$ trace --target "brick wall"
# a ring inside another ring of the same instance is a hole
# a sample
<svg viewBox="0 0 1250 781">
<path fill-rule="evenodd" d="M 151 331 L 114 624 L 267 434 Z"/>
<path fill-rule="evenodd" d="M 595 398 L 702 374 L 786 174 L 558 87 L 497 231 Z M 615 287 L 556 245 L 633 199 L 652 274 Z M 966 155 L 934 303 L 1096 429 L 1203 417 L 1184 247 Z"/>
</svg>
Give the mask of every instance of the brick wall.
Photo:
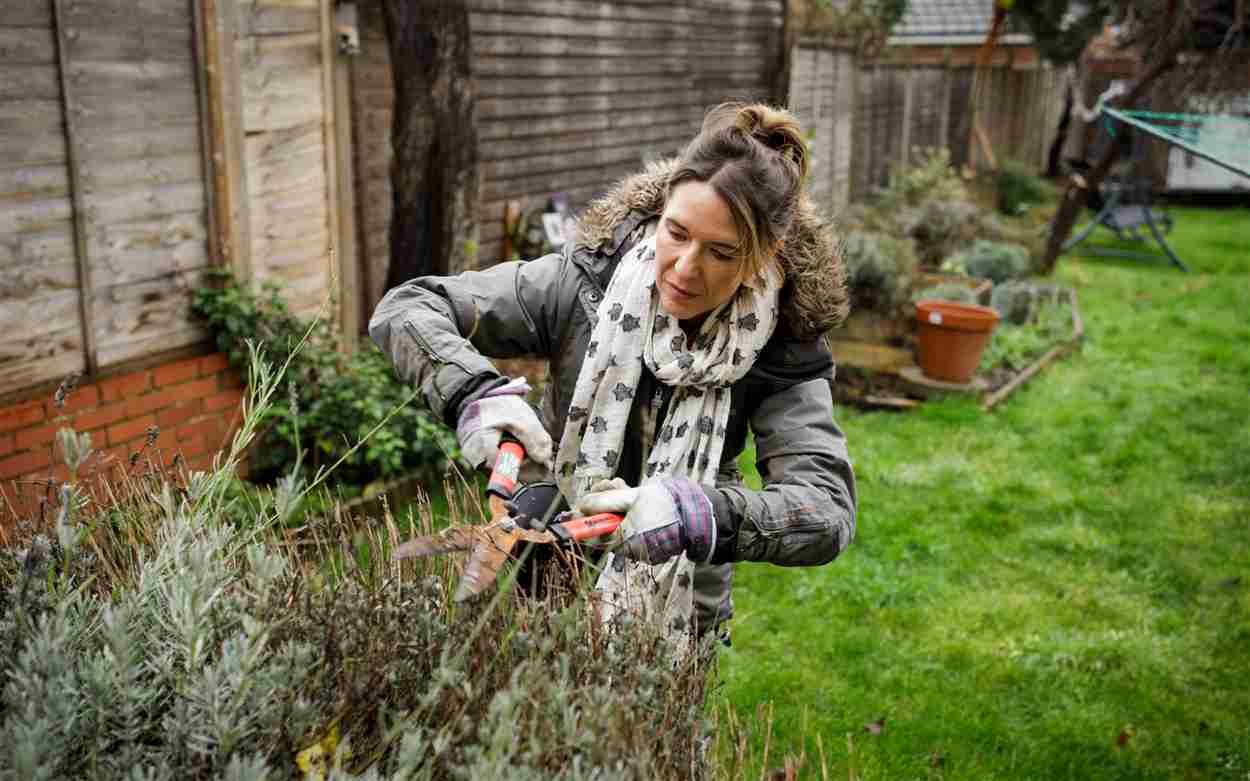
<svg viewBox="0 0 1250 781">
<path fill-rule="evenodd" d="M 30 495 L 41 493 L 35 481 L 64 480 L 68 474 L 54 440 L 58 429 L 67 426 L 89 434 L 96 452 L 85 469 L 103 474 L 111 464 L 127 464 L 132 453 L 142 452 L 145 459 L 172 464 L 176 456 L 191 469 L 206 469 L 237 423 L 244 386 L 238 372 L 229 367 L 224 354 L 213 354 L 182 359 L 109 377 L 96 383 L 80 385 L 57 407 L 53 393 L 0 408 L 0 507 L 0 522 L 13 514 L 29 512 Z"/>
</svg>

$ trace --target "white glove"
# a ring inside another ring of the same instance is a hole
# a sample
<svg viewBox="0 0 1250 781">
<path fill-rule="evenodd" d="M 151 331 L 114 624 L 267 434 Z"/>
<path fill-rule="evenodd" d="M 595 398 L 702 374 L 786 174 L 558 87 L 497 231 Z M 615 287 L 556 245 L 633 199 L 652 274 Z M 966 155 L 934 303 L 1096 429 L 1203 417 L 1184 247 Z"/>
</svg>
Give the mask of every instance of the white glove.
<svg viewBox="0 0 1250 781">
<path fill-rule="evenodd" d="M 531 388 L 524 378 L 515 378 L 505 385 L 490 391 L 464 407 L 457 423 L 457 435 L 463 457 L 474 468 L 494 466 L 503 432 L 507 431 L 517 438 L 526 451 L 526 462 L 522 469 L 522 478 L 527 481 L 534 478 L 535 473 L 542 472 L 538 476 L 545 476 L 550 469 L 554 443 L 533 409 L 523 398 Z M 539 471 L 532 468 L 534 464 L 540 465 Z"/>
<path fill-rule="evenodd" d="M 694 562 L 707 562 L 715 549 L 716 529 L 710 502 L 699 485 L 682 476 L 653 481 L 637 488 L 631 487 L 620 478 L 595 484 L 577 503 L 576 510 L 581 516 L 609 512 L 625 515 L 624 521 L 607 541 L 620 543 L 620 554 L 628 558 L 657 565 L 683 553 Z"/>
</svg>

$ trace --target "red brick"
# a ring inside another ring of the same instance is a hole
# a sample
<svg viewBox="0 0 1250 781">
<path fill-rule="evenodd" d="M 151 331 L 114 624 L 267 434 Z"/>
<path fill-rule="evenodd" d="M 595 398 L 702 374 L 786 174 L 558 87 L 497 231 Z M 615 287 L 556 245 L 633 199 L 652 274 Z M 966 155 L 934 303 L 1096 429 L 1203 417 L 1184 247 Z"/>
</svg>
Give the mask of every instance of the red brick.
<svg viewBox="0 0 1250 781">
<path fill-rule="evenodd" d="M 110 445 L 117 445 L 146 435 L 148 429 L 155 424 L 155 416 L 147 415 L 142 417 L 124 421 L 108 428 L 108 440 Z"/>
<path fill-rule="evenodd" d="M 217 392 L 218 381 L 216 377 L 210 377 L 171 386 L 163 390 L 163 394 L 172 403 L 206 398 Z"/>
<path fill-rule="evenodd" d="M 97 406 L 99 402 L 99 395 L 95 385 L 86 385 L 75 390 L 67 395 L 63 406 L 57 407 L 54 400 L 55 392 L 48 402 L 48 411 L 51 416 L 67 415 Z"/>
<path fill-rule="evenodd" d="M 189 440 L 199 436 L 207 438 L 209 442 L 215 445 L 219 443 L 222 435 L 222 423 L 219 418 L 213 417 L 199 420 L 195 422 L 184 424 L 177 429 L 177 437 L 179 441 Z"/>
<path fill-rule="evenodd" d="M 138 417 L 154 411 L 172 406 L 175 402 L 168 387 L 152 392 L 130 397 L 125 403 L 126 417 Z"/>
<path fill-rule="evenodd" d="M 158 412 L 156 417 L 157 425 L 164 429 L 172 427 L 184 422 L 198 414 L 203 406 L 198 400 L 182 403 L 177 406 L 168 407 Z"/>
<path fill-rule="evenodd" d="M 232 410 L 238 408 L 242 401 L 243 396 L 241 392 L 233 390 L 227 390 L 219 393 L 206 399 L 204 403 L 204 412 L 213 412 L 228 409 Z"/>
<path fill-rule="evenodd" d="M 20 450 L 33 449 L 40 446 L 49 445 L 54 442 L 57 430 L 62 425 L 53 423 L 45 425 L 26 429 L 16 432 L 15 439 L 16 449 Z"/>
<path fill-rule="evenodd" d="M 224 389 L 233 389 L 242 390 L 246 388 L 243 374 L 237 370 L 231 370 L 219 376 L 221 379 L 221 387 Z"/>
<path fill-rule="evenodd" d="M 153 368 L 152 373 L 153 384 L 158 387 L 184 382 L 199 377 L 200 358 L 189 358 Z"/>
<path fill-rule="evenodd" d="M 30 474 L 49 465 L 51 461 L 51 448 L 42 448 L 22 453 L 0 460 L 0 480 L 10 479 Z"/>
<path fill-rule="evenodd" d="M 202 375 L 218 374 L 229 367 L 229 361 L 227 356 L 223 353 L 216 353 L 199 359 L 199 368 Z"/>
<path fill-rule="evenodd" d="M 119 376 L 102 381 L 98 386 L 101 400 L 105 402 L 117 401 L 144 392 L 150 388 L 150 373 L 145 370 Z"/>
<path fill-rule="evenodd" d="M 15 436 L 12 434 L 0 434 L 0 457 L 1 457 L 11 454 L 15 449 Z"/>
<path fill-rule="evenodd" d="M 45 409 L 43 400 L 33 400 L 9 408 L 0 412 L 0 432 L 23 428 L 41 422 L 45 419 Z"/>
<path fill-rule="evenodd" d="M 106 405 L 90 411 L 78 414 L 74 419 L 73 424 L 76 429 L 84 431 L 99 428 L 121 420 L 126 417 L 126 408 L 124 403 Z"/>
</svg>

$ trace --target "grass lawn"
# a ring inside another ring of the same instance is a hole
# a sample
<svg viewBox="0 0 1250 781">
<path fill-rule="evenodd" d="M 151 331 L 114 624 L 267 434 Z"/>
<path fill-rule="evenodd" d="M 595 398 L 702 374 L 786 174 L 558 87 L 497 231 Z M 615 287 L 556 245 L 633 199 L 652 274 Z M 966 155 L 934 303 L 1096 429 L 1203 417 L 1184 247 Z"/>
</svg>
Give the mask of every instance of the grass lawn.
<svg viewBox="0 0 1250 781">
<path fill-rule="evenodd" d="M 747 719 L 771 701 L 773 717 L 769 767 L 779 767 L 782 754 L 807 750 L 805 777 L 819 778 L 818 735 L 832 778 L 895 779 L 915 778 L 1250 779 L 1250 210 L 1174 209 L 1173 246 L 1194 271 L 1185 275 L 1167 264 L 1068 255 L 1061 259 L 1056 279 L 1077 289 L 1088 336 L 1082 351 L 1053 365 L 989 415 L 967 400 L 946 400 L 906 414 L 838 410 L 856 466 L 860 498 L 859 535 L 846 553 L 830 566 L 800 570 L 749 564 L 738 566 L 733 644 L 722 656 L 720 703 Z M 749 744 L 758 759 L 765 737 L 758 730 Z M 879 735 L 864 727 L 885 717 Z"/>
</svg>

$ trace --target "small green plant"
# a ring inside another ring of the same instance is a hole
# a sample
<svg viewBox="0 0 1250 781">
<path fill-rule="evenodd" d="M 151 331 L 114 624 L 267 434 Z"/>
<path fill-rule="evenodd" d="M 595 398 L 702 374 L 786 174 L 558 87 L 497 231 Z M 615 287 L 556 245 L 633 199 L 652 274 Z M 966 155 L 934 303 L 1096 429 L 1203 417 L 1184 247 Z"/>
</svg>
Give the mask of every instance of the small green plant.
<svg viewBox="0 0 1250 781">
<path fill-rule="evenodd" d="M 958 247 L 968 244 L 977 236 L 979 225 L 979 213 L 977 207 L 968 201 L 935 199 L 924 201 L 921 206 L 907 213 L 908 220 L 903 229 L 916 241 L 917 253 L 922 264 L 932 267 L 938 267 L 942 260 L 955 252 Z"/>
<path fill-rule="evenodd" d="M 1046 203 L 1053 199 L 1054 193 L 1053 187 L 1034 173 L 1030 167 L 1021 162 L 1009 160 L 1003 163 L 994 177 L 997 209 L 1002 213 L 1011 216 L 1017 216 L 1025 213 L 1032 207 Z"/>
<path fill-rule="evenodd" d="M 897 239 L 882 233 L 852 231 L 843 238 L 841 247 L 848 272 L 847 279 L 853 309 L 871 310 L 884 314 L 891 314 L 905 301 L 916 273 L 917 264 L 911 240 Z"/>
<path fill-rule="evenodd" d="M 928 299 L 942 300 L 968 304 L 976 304 L 976 294 L 973 289 L 967 286 L 953 282 L 948 282 L 922 288 L 914 292 L 912 296 L 913 301 Z"/>
<path fill-rule="evenodd" d="M 876 195 L 876 206 L 891 210 L 907 207 L 917 207 L 928 201 L 968 201 L 967 190 L 958 172 L 951 164 L 949 151 L 945 148 L 919 148 L 913 151 L 918 162 L 912 165 L 891 165 L 887 186 Z"/>
<path fill-rule="evenodd" d="M 1020 245 L 978 239 L 968 248 L 959 252 L 947 259 L 942 265 L 941 270 L 975 277 L 991 279 L 996 284 L 1027 275 L 1030 269 L 1030 256 L 1027 248 Z"/>
<path fill-rule="evenodd" d="M 1055 295 L 1040 296 L 1035 288 L 1031 293 L 1026 293 L 1024 287 L 1018 285 L 1012 288 L 1014 292 L 1003 295 L 1003 299 L 1011 298 L 1013 305 L 1019 306 L 1022 299 L 1028 298 L 1026 319 L 1020 324 L 1002 323 L 995 330 L 982 358 L 979 371 L 988 371 L 999 367 L 1019 372 L 1056 344 L 1071 337 L 1072 330 L 1071 309 Z"/>
<path fill-rule="evenodd" d="M 291 313 L 277 287 L 265 286 L 258 294 L 244 287 L 227 271 L 213 271 L 210 284 L 196 291 L 193 308 L 213 328 L 219 349 L 228 354 L 233 364 L 247 368 L 246 341 L 255 339 L 275 361 L 291 363 L 279 382 L 284 403 L 272 405 L 266 412 L 260 447 L 252 452 L 249 465 L 254 479 L 267 482 L 286 472 L 286 464 L 298 463 L 310 474 L 346 455 L 338 470 L 339 481 L 360 485 L 413 470 L 425 470 L 431 477 L 443 470 L 458 451 L 454 433 L 410 402 L 413 393 L 398 380 L 388 358 L 369 343 L 348 356 L 341 352 L 338 337 L 324 321 L 306 322 Z M 364 443 L 353 450 L 352 443 Z"/>
</svg>

